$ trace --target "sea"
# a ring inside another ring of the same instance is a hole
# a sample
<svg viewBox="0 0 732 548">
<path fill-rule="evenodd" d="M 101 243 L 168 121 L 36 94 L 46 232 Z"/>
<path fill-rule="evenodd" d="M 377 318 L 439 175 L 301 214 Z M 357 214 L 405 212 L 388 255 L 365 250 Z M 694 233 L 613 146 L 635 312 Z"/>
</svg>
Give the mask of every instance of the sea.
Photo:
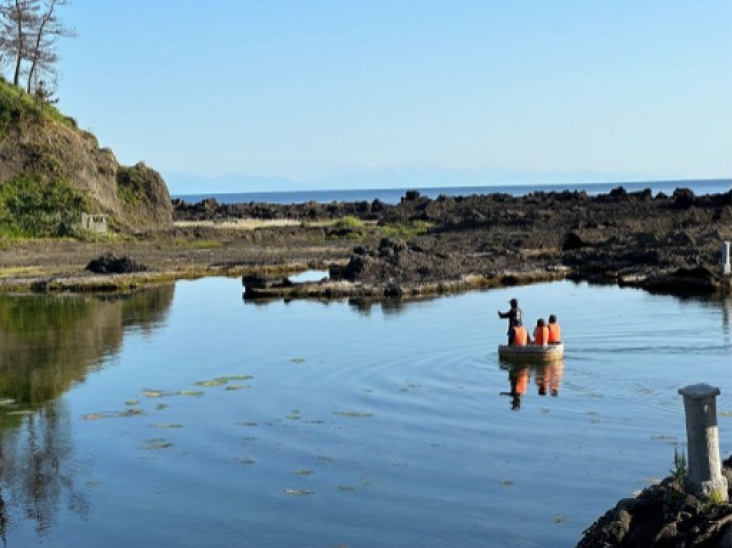
<svg viewBox="0 0 732 548">
<path fill-rule="evenodd" d="M 724 193 L 732 191 L 732 179 L 716 179 L 712 180 L 677 180 L 661 181 L 600 183 L 561 185 L 518 185 L 468 186 L 413 188 L 351 189 L 331 190 L 302 190 L 265 192 L 173 194 L 172 198 L 182 200 L 189 203 L 196 203 L 212 197 L 222 204 L 251 203 L 294 204 L 312 202 L 326 203 L 337 202 L 353 202 L 378 200 L 388 204 L 397 204 L 407 191 L 416 190 L 423 196 L 434 199 L 440 196 L 464 196 L 499 193 L 521 196 L 534 192 L 542 192 L 583 191 L 592 196 L 607 193 L 616 188 L 622 187 L 629 192 L 639 192 L 649 188 L 655 196 L 660 192 L 670 196 L 678 188 L 690 189 L 697 195 Z"/>
</svg>

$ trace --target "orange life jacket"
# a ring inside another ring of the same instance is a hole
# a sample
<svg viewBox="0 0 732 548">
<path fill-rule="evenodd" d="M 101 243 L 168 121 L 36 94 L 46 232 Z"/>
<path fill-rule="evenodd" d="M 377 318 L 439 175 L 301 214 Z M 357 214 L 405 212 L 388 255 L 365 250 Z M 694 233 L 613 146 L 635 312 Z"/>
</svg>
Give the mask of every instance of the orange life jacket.
<svg viewBox="0 0 732 548">
<path fill-rule="evenodd" d="M 534 331 L 534 343 L 537 345 L 546 345 L 548 341 L 549 335 L 549 330 L 546 326 L 542 327 L 537 326 Z"/>
<path fill-rule="evenodd" d="M 528 332 L 524 327 L 520 326 L 514 327 L 514 336 L 512 346 L 525 346 L 528 341 Z"/>
<path fill-rule="evenodd" d="M 560 333 L 560 328 L 559 324 L 555 323 L 549 323 L 548 326 L 549 332 L 548 343 L 558 342 L 561 340 Z"/>
</svg>

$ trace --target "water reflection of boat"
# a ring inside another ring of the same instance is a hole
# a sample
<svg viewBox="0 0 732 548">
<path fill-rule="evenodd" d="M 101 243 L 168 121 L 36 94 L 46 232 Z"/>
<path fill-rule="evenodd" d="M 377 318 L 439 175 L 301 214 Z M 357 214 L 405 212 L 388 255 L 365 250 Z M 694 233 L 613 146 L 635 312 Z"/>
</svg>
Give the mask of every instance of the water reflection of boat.
<svg viewBox="0 0 732 548">
<path fill-rule="evenodd" d="M 529 363 L 544 363 L 562 360 L 564 355 L 564 345 L 561 341 L 560 343 L 545 345 L 529 345 L 521 346 L 499 345 L 498 350 L 499 357 L 507 361 Z"/>
<path fill-rule="evenodd" d="M 547 396 L 558 397 L 562 381 L 564 366 L 563 360 L 557 360 L 531 364 L 527 362 L 517 363 L 503 363 L 500 367 L 508 372 L 508 376 L 510 391 L 501 393 L 501 395 L 511 396 L 511 408 L 518 411 L 521 407 L 522 400 L 530 383 L 531 375 L 534 375 L 538 396 Z"/>
</svg>

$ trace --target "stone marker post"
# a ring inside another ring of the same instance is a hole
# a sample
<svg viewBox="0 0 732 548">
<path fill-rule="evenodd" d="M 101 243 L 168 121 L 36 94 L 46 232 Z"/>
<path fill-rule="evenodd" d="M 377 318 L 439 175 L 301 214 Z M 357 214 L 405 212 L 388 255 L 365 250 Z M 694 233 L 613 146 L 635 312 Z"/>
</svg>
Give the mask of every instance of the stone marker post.
<svg viewBox="0 0 732 548">
<path fill-rule="evenodd" d="M 722 496 L 722 500 L 728 500 L 728 486 L 726 478 L 722 474 L 722 468 L 719 450 L 719 445 L 716 404 L 716 396 L 720 394 L 720 389 L 702 383 L 681 388 L 677 391 L 683 396 L 685 409 L 688 450 L 688 468 L 686 478 L 686 488 L 696 495 L 709 496 L 712 492 L 716 492 Z"/>
<path fill-rule="evenodd" d="M 721 246 L 721 269 L 723 275 L 730 275 L 732 272 L 732 267 L 730 255 L 730 241 L 724 241 Z"/>
</svg>

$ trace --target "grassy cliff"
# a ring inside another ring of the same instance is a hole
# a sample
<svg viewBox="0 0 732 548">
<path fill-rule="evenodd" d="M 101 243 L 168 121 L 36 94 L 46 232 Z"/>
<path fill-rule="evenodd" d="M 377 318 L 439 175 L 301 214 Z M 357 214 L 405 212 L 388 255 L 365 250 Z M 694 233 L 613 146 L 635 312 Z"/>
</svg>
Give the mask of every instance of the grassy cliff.
<svg viewBox="0 0 732 548">
<path fill-rule="evenodd" d="M 170 197 L 165 183 L 158 173 L 141 163 L 128 167 L 119 165 L 111 150 L 99 147 L 97 139 L 91 133 L 79 129 L 73 119 L 65 116 L 51 105 L 40 103 L 33 97 L 0 79 L 0 237 L 47 237 L 72 236 L 77 233 L 81 213 L 106 214 L 111 228 L 123 232 L 169 228 L 172 221 Z"/>
</svg>

